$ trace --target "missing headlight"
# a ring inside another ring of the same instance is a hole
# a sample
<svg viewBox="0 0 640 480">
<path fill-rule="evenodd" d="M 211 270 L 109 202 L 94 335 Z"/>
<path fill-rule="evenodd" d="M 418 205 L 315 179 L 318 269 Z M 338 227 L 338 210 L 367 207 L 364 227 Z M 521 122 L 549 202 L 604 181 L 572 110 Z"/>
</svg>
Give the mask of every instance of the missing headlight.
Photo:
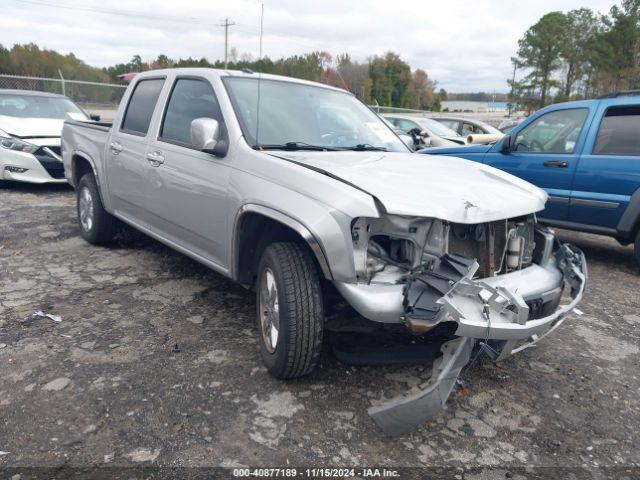
<svg viewBox="0 0 640 480">
<path fill-rule="evenodd" d="M 445 253 L 444 240 L 447 236 L 447 227 L 446 223 L 436 219 L 421 218 L 387 215 L 380 218 L 359 218 L 354 221 L 352 227 L 352 235 L 354 250 L 354 257 L 358 282 L 395 283 L 402 282 L 407 275 L 414 269 L 437 258 Z"/>
</svg>

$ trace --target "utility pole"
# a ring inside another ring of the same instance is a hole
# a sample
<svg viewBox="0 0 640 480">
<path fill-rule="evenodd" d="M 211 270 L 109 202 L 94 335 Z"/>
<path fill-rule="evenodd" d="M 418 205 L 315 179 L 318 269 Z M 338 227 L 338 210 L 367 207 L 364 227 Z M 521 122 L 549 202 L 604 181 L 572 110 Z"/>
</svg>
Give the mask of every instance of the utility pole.
<svg viewBox="0 0 640 480">
<path fill-rule="evenodd" d="M 517 66 L 517 62 L 514 56 L 511 58 L 513 65 L 513 71 L 511 89 L 511 95 L 510 93 L 511 98 L 509 99 L 508 108 L 508 118 L 511 118 L 512 109 L 514 105 L 512 105 L 513 100 L 514 102 L 515 84 L 515 79 Z"/>
<path fill-rule="evenodd" d="M 263 35 L 264 15 L 264 3 L 262 3 L 261 6 L 261 11 L 260 32 L 260 37 L 259 56 L 259 60 L 262 60 L 262 55 Z"/>
<path fill-rule="evenodd" d="M 223 23 L 218 26 L 224 27 L 225 31 L 225 47 L 224 68 L 227 69 L 228 67 L 228 27 L 236 25 L 236 23 L 232 21 L 231 21 L 227 18 L 226 17 L 224 23 Z"/>
</svg>

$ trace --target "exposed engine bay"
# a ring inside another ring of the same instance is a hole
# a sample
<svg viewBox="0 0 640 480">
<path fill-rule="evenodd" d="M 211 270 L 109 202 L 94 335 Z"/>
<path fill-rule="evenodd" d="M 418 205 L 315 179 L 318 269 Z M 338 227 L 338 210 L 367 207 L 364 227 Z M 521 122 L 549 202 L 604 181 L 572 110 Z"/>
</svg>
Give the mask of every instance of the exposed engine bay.
<svg viewBox="0 0 640 480">
<path fill-rule="evenodd" d="M 415 218 L 387 215 L 380 218 L 359 218 L 351 225 L 357 276 L 359 282 L 370 283 L 404 283 L 418 269 L 428 271 L 445 253 L 476 260 L 479 266 L 473 278 L 485 278 L 522 269 L 532 264 L 535 245 L 534 239 L 535 219 L 534 214 L 522 217 L 479 224 L 456 224 L 437 219 Z"/>
<path fill-rule="evenodd" d="M 537 225 L 535 214 L 479 224 L 461 224 L 435 219 L 386 215 L 379 218 L 359 218 L 353 221 L 351 231 L 358 284 L 336 284 L 339 290 L 363 317 L 389 323 L 404 323 L 411 332 L 421 335 L 438 326 L 455 326 L 454 337 L 441 344 L 441 356 L 434 361 L 432 377 L 426 389 L 408 397 L 400 397 L 382 405 L 369 409 L 369 414 L 388 435 L 400 435 L 409 431 L 417 424 L 436 415 L 445 403 L 457 376 L 475 351 L 483 352 L 498 361 L 532 345 L 557 328 L 582 297 L 587 279 L 586 261 L 581 250 L 558 241 L 552 230 Z M 560 307 L 565 285 L 569 285 L 571 301 Z"/>
</svg>

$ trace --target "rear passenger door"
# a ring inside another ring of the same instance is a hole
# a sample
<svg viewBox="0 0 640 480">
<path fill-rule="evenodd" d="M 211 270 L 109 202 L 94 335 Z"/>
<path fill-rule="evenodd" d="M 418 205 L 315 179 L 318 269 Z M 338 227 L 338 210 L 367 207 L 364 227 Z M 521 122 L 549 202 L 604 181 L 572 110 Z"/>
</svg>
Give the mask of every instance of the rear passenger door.
<svg viewBox="0 0 640 480">
<path fill-rule="evenodd" d="M 173 243 L 218 266 L 226 268 L 227 250 L 227 190 L 230 168 L 226 160 L 198 150 L 193 147 L 190 136 L 191 122 L 195 119 L 204 117 L 216 119 L 220 124 L 222 132 L 226 132 L 225 124 L 214 89 L 208 79 L 190 76 L 176 78 L 173 83 L 157 133 L 150 142 L 147 154 L 148 160 L 147 164 L 149 207 L 149 221 L 154 231 Z"/>
<path fill-rule="evenodd" d="M 114 124 L 107 148 L 105 161 L 108 185 L 114 212 L 137 224 L 144 224 L 145 212 L 147 204 L 146 189 L 148 166 L 146 159 L 146 152 L 150 123 L 165 81 L 165 78 L 146 78 L 137 82 L 134 87 L 123 115 L 119 120 L 119 124 Z"/>
<path fill-rule="evenodd" d="M 621 98 L 602 102 L 596 116 L 600 121 L 594 122 L 590 132 L 576 171 L 570 206 L 570 221 L 610 229 L 615 229 L 630 200 L 631 195 L 640 187 L 640 104 L 632 105 L 621 103 L 630 100 Z"/>
</svg>

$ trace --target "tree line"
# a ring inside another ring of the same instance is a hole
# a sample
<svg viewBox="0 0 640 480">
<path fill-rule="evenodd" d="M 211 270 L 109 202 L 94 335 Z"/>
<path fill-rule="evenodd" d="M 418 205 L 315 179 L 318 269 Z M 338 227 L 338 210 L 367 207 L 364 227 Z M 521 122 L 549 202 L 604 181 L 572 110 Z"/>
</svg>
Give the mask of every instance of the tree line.
<svg viewBox="0 0 640 480">
<path fill-rule="evenodd" d="M 439 99 L 435 92 L 436 82 L 422 69 L 412 70 L 409 64 L 400 58 L 398 54 L 391 51 L 379 56 L 374 56 L 362 63 L 355 60 L 348 54 L 341 54 L 334 57 L 326 51 L 319 51 L 272 60 L 269 56 L 253 60 L 249 54 L 239 55 L 236 49 L 231 49 L 227 68 L 237 70 L 248 69 L 257 72 L 289 76 L 328 84 L 349 90 L 367 104 L 376 103 L 387 106 L 421 109 L 439 109 Z M 212 63 L 204 58 L 171 59 L 162 54 L 155 60 L 146 65 L 137 54 L 129 63 L 108 67 L 106 71 L 112 80 L 129 71 L 142 71 L 148 69 L 178 67 L 202 67 L 225 68 L 225 62 L 219 59 Z"/>
<path fill-rule="evenodd" d="M 410 65 L 393 52 L 371 57 L 365 62 L 357 62 L 347 54 L 333 56 L 324 50 L 272 60 L 269 56 L 253 60 L 249 54 L 240 55 L 232 48 L 227 68 L 240 70 L 246 67 L 256 72 L 284 75 L 328 84 L 349 90 L 366 103 L 407 108 L 439 110 L 440 106 L 439 97 L 435 92 L 436 82 L 422 69 L 411 70 Z M 60 72 L 66 79 L 116 83 L 120 82 L 119 75 L 130 72 L 139 72 L 152 69 L 176 67 L 202 67 L 225 68 L 222 59 L 211 62 L 205 58 L 172 59 L 163 54 L 149 62 L 145 62 L 140 55 L 134 55 L 129 62 L 102 68 L 91 67 L 73 54 L 63 55 L 53 50 L 43 49 L 33 43 L 22 45 L 17 44 L 10 48 L 0 45 L 0 73 L 44 77 L 59 78 Z"/>
<path fill-rule="evenodd" d="M 507 80 L 511 88 L 510 102 L 519 104 L 529 111 L 554 102 L 590 98 L 607 92 L 640 88 L 640 0 L 623 0 L 621 5 L 613 6 L 607 15 L 600 15 L 587 8 L 576 9 L 565 13 L 558 11 L 548 13 L 526 31 L 523 37 L 519 40 L 517 54 L 512 59 L 514 78 Z M 526 72 L 523 78 L 516 80 L 516 72 Z"/>
</svg>

